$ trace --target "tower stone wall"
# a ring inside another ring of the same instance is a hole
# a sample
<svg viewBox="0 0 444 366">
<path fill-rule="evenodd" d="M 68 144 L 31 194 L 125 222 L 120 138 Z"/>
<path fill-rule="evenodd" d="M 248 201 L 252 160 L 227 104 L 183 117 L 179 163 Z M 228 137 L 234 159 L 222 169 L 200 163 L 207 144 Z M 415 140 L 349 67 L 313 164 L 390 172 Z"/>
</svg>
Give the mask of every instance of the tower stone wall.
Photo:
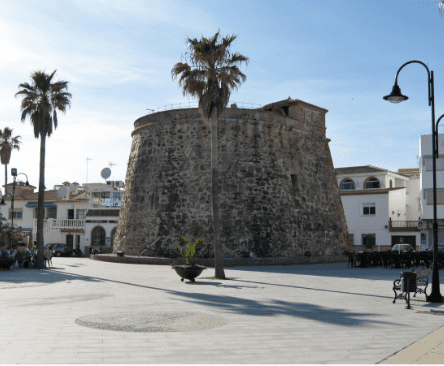
<svg viewBox="0 0 444 366">
<path fill-rule="evenodd" d="M 224 250 L 240 249 L 256 253 L 259 257 L 301 255 L 308 250 L 314 255 L 327 255 L 340 254 L 350 247 L 346 223 L 325 131 L 325 109 L 297 100 L 291 100 L 273 111 L 273 104 L 261 109 L 227 108 L 218 125 L 218 138 L 221 223 L 221 239 Z M 158 244 L 173 249 L 183 235 L 189 236 L 192 242 L 205 233 L 209 239 L 213 251 L 210 126 L 205 124 L 197 109 L 179 109 L 151 114 L 135 120 L 132 143 L 114 248 L 114 252 L 122 250 L 129 254 L 137 255 L 158 238 Z"/>
</svg>

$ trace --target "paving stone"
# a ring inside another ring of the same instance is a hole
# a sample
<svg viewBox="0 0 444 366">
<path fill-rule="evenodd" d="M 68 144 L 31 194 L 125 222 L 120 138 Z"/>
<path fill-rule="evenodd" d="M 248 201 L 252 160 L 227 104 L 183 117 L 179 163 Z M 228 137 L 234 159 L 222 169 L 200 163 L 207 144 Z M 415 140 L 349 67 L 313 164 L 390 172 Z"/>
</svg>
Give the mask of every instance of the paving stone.
<svg viewBox="0 0 444 366">
<path fill-rule="evenodd" d="M 198 287 L 176 282 L 175 274 L 164 267 L 100 262 L 82 258 L 83 267 L 68 267 L 73 258 L 55 258 L 61 277 L 46 278 L 48 290 L 17 288 L 11 288 L 1 294 L 0 314 L 20 314 L 20 318 L 0 317 L 1 337 L 6 343 L 0 349 L 0 363 L 111 363 L 112 359 L 128 363 L 260 363 L 376 363 L 389 360 L 404 349 L 413 349 L 419 361 L 439 358 L 444 348 L 444 330 L 440 317 L 415 312 L 427 308 L 425 302 L 415 302 L 413 311 L 391 303 L 393 278 L 399 275 L 399 271 L 375 267 L 369 271 L 347 268 L 346 264 L 288 266 L 284 273 L 274 267 L 226 268 L 226 275 L 238 278 L 241 285 L 259 284 L 265 288 L 258 291 L 245 287 L 241 292 L 232 287 L 219 288 L 209 284 Z M 77 318 L 115 313 L 138 315 L 152 312 L 180 312 L 216 316 L 228 320 L 227 324 L 219 327 L 181 332 L 126 332 L 88 328 L 74 323 Z M 7 272 L 0 280 L 7 281 L 18 274 L 24 279 L 44 281 L 44 271 L 20 269 Z M 77 287 L 68 286 L 63 279 L 74 275 L 80 280 Z M 103 278 L 107 280 L 96 287 L 90 278 Z M 68 292 L 71 299 L 91 299 L 86 301 L 65 302 Z M 342 288 L 347 294 L 338 294 L 334 288 Z M 380 298 L 385 299 L 388 303 L 381 303 Z"/>
</svg>

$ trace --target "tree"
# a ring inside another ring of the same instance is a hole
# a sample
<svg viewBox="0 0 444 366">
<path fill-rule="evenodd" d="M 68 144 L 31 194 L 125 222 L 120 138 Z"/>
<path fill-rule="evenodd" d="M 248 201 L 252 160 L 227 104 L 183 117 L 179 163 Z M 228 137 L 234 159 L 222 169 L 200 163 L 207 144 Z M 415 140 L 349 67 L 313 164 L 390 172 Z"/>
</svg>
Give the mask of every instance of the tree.
<svg viewBox="0 0 444 366">
<path fill-rule="evenodd" d="M 5 192 L 6 194 L 7 178 L 7 165 L 9 164 L 11 155 L 12 149 L 16 149 L 19 150 L 21 142 L 19 140 L 21 136 L 12 137 L 12 133 L 13 129 L 5 127 L 3 131 L 0 128 L 0 146 L 1 150 L 0 152 L 1 164 L 5 165 Z"/>
<path fill-rule="evenodd" d="M 175 64 L 171 72 L 173 80 L 179 78 L 178 83 L 183 89 L 183 94 L 198 98 L 199 102 L 198 109 L 206 125 L 210 122 L 211 144 L 211 162 L 212 184 L 213 214 L 214 250 L 215 264 L 215 278 L 225 279 L 222 248 L 220 237 L 220 206 L 217 137 L 217 129 L 218 121 L 222 116 L 229 101 L 231 91 L 238 88 L 240 84 L 246 80 L 246 76 L 240 71 L 237 65 L 244 61 L 248 66 L 249 59 L 238 53 L 232 54 L 229 49 L 233 41 L 238 37 L 234 34 L 223 38 L 218 42 L 220 30 L 211 38 L 187 39 L 191 64 L 179 62 Z"/>
<path fill-rule="evenodd" d="M 23 97 L 21 104 L 21 121 L 24 122 L 28 116 L 34 128 L 35 139 L 40 137 L 40 158 L 38 202 L 37 233 L 38 252 L 37 263 L 37 268 L 44 268 L 43 246 L 44 248 L 43 232 L 44 210 L 44 188 L 45 166 L 45 152 L 46 136 L 50 137 L 53 130 L 57 128 L 57 110 L 66 113 L 66 107 L 71 105 L 70 98 L 73 96 L 67 92 L 67 81 L 63 81 L 51 82 L 56 72 L 56 70 L 51 74 L 46 74 L 45 71 L 34 71 L 30 76 L 33 83 L 23 83 L 18 85 L 21 90 L 14 95 Z"/>
</svg>

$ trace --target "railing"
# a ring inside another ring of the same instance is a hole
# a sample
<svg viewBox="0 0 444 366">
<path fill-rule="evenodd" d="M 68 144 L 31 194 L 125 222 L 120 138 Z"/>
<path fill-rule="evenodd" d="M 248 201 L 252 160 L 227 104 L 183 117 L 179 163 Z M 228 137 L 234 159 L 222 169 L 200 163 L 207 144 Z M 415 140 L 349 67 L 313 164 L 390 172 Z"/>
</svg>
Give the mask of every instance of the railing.
<svg viewBox="0 0 444 366">
<path fill-rule="evenodd" d="M 174 109 L 191 108 L 197 108 L 198 106 L 198 102 L 191 102 L 187 103 L 182 103 L 166 105 L 157 109 L 146 109 L 151 113 L 156 113 L 162 111 L 170 110 Z M 252 103 L 238 102 L 232 102 L 230 101 L 227 106 L 227 109 L 231 108 L 231 105 L 234 104 L 239 108 L 252 109 L 262 108 L 261 104 Z"/>
<path fill-rule="evenodd" d="M 395 227 L 413 227 L 417 228 L 417 221 L 412 221 L 398 220 L 396 221 L 390 221 L 392 225 L 390 226 Z"/>
<path fill-rule="evenodd" d="M 68 228 L 83 228 L 85 224 L 85 220 L 75 219 L 44 219 L 44 227 L 46 231 L 53 230 L 51 229 Z M 33 219 L 33 226 L 37 228 L 37 219 Z"/>
<path fill-rule="evenodd" d="M 398 221 L 389 220 L 389 230 L 392 231 L 419 231 L 417 224 L 417 221 L 408 220 L 396 220 Z"/>
</svg>

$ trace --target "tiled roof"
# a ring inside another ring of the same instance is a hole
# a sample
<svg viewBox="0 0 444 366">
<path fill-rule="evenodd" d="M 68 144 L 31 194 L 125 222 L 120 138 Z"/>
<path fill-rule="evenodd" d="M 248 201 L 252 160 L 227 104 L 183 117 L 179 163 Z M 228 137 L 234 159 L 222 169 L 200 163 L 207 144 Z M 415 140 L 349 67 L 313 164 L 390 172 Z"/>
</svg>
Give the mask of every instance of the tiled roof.
<svg viewBox="0 0 444 366">
<path fill-rule="evenodd" d="M 86 214 L 86 216 L 90 217 L 93 216 L 95 217 L 100 216 L 119 216 L 120 209 L 90 209 Z"/>
<path fill-rule="evenodd" d="M 391 191 L 403 189 L 406 189 L 406 187 L 399 187 L 397 188 L 392 188 L 378 189 L 358 190 L 340 191 L 340 195 L 342 196 L 357 195 L 368 195 L 383 194 L 387 194 Z"/>
<path fill-rule="evenodd" d="M 347 167 L 342 168 L 338 168 L 334 169 L 336 175 L 349 175 L 353 174 L 370 173 L 384 173 L 391 172 L 391 173 L 407 177 L 411 177 L 411 173 L 399 172 L 393 172 L 389 170 L 376 167 L 369 165 L 365 166 Z M 419 174 L 419 169 L 418 172 Z"/>
<path fill-rule="evenodd" d="M 298 99 L 294 99 L 288 98 L 290 99 L 287 99 L 272 103 L 266 105 L 257 109 L 270 109 L 274 107 L 283 106 L 287 106 L 296 104 L 297 102 L 301 102 L 305 104 L 313 106 L 317 108 L 319 108 L 328 112 L 328 110 L 312 104 L 306 102 Z"/>
<path fill-rule="evenodd" d="M 71 199 L 77 197 L 84 192 L 81 192 L 75 196 L 70 196 L 69 200 L 65 200 L 57 196 L 57 190 L 46 190 L 44 196 L 45 202 L 66 203 L 71 202 L 69 203 L 76 202 L 89 202 L 89 198 L 81 199 Z M 14 201 L 18 201 L 22 200 L 29 201 L 38 201 L 38 192 L 32 193 L 34 192 L 30 192 L 24 191 L 20 192 L 16 193 L 14 197 Z M 5 201 L 10 201 L 12 197 L 8 196 L 5 199 Z"/>
</svg>

